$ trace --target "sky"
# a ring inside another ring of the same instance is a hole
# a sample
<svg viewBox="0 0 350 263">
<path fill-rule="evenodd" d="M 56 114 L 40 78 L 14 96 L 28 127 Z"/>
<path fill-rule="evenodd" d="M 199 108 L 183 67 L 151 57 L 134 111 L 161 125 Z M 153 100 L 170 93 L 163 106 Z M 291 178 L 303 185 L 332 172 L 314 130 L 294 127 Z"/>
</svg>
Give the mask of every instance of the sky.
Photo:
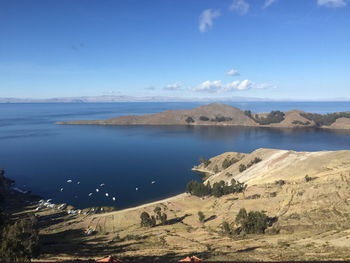
<svg viewBox="0 0 350 263">
<path fill-rule="evenodd" d="M 147 96 L 161 96 L 195 98 L 212 98 L 249 97 L 279 99 L 315 99 L 350 98 L 350 0 L 146 0 L 0 0 L 0 97 L 39 98 L 112 95 Z"/>
</svg>

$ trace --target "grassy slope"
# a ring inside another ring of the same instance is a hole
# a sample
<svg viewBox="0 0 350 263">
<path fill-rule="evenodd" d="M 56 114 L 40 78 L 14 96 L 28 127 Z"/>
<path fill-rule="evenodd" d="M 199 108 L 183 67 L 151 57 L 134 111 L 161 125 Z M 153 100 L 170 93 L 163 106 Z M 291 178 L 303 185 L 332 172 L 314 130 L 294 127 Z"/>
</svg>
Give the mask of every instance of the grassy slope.
<svg viewBox="0 0 350 263">
<path fill-rule="evenodd" d="M 195 254 L 210 260 L 309 260 L 314 259 L 323 260 L 350 259 L 348 252 L 350 245 L 350 151 L 303 153 L 266 149 L 261 149 L 244 157 L 241 162 L 248 161 L 256 156 L 262 157 L 263 161 L 253 166 L 241 174 L 234 172 L 238 163 L 228 168 L 236 178 L 244 179 L 249 185 L 245 194 L 228 195 L 220 198 L 200 198 L 184 194 L 159 202 L 121 211 L 89 216 L 69 216 L 59 217 L 52 221 L 47 218 L 43 221 L 42 234 L 45 254 L 41 257 L 46 259 L 91 258 L 111 254 L 124 258 L 134 258 L 153 259 L 157 257 L 175 259 L 188 254 Z M 240 237 L 232 238 L 220 234 L 220 225 L 223 220 L 232 222 L 242 206 L 248 210 L 265 210 L 269 216 L 278 216 L 279 220 L 274 226 L 281 229 L 280 234 L 251 235 L 244 238 Z M 157 204 L 167 211 L 170 225 L 141 229 L 139 216 L 143 210 L 151 213 Z M 200 209 L 210 219 L 203 224 L 199 222 L 197 214 Z M 212 160 L 213 164 L 222 162 L 224 158 L 235 153 L 228 153 Z M 96 234 L 88 237 L 82 232 L 89 228 L 95 229 Z M 274 181 L 282 178 L 288 182 L 282 186 L 276 185 Z M 226 179 L 220 173 L 212 176 L 209 180 Z M 318 178 L 309 182 L 304 181 L 305 174 Z M 255 194 L 261 194 L 259 199 L 248 199 Z M 52 214 L 51 210 L 42 213 Z"/>
</svg>

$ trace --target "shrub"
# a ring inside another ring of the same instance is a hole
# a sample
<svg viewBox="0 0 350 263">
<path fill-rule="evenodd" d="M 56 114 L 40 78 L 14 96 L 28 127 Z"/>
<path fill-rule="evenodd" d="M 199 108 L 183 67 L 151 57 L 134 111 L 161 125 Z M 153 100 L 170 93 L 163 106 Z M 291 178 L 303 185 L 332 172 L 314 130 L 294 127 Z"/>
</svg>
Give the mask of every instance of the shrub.
<svg viewBox="0 0 350 263">
<path fill-rule="evenodd" d="M 298 120 L 294 120 L 292 123 L 292 124 L 297 125 L 302 125 L 307 126 L 305 125 L 309 125 L 312 123 L 309 121 L 303 122 Z"/>
<path fill-rule="evenodd" d="M 246 170 L 247 168 L 244 164 L 240 164 L 239 167 L 239 172 L 242 172 Z"/>
<path fill-rule="evenodd" d="M 228 117 L 221 116 L 217 116 L 213 119 L 210 120 L 213 122 L 219 122 L 232 121 L 232 118 Z"/>
<path fill-rule="evenodd" d="M 206 167 L 212 162 L 208 159 L 206 159 L 202 157 L 199 159 L 200 164 L 202 164 Z"/>
<path fill-rule="evenodd" d="M 225 169 L 226 169 L 235 163 L 239 161 L 235 158 L 231 158 L 233 159 L 225 159 L 222 164 L 222 168 Z"/>
<path fill-rule="evenodd" d="M 287 183 L 286 182 L 285 180 L 276 180 L 275 183 L 276 185 L 280 185 L 281 186 Z"/>
<path fill-rule="evenodd" d="M 214 174 L 215 173 L 218 173 L 219 171 L 219 169 L 217 165 L 215 165 L 213 169 Z"/>
<path fill-rule="evenodd" d="M 192 195 L 198 196 L 201 197 L 208 195 L 210 195 L 210 184 L 205 185 L 202 183 L 195 181 L 190 181 L 186 186 L 186 191 Z"/>
<path fill-rule="evenodd" d="M 195 122 L 193 118 L 189 116 L 190 117 L 187 117 L 185 121 L 187 121 L 185 122 L 189 124 L 190 123 L 194 123 Z"/>
<path fill-rule="evenodd" d="M 202 121 L 209 121 L 210 119 L 208 117 L 204 116 L 200 116 L 199 120 L 200 119 Z"/>
<path fill-rule="evenodd" d="M 142 212 L 140 216 L 141 220 L 141 227 L 154 227 L 156 224 L 156 219 L 153 215 L 152 217 L 146 212 Z"/>
<path fill-rule="evenodd" d="M 221 225 L 222 232 L 227 235 L 231 235 L 232 233 L 232 228 L 230 224 L 226 221 L 223 221 Z"/>
<path fill-rule="evenodd" d="M 269 226 L 272 220 L 263 212 L 255 211 L 250 211 L 248 214 L 244 208 L 242 208 L 237 215 L 235 221 L 237 224 L 241 225 L 242 231 L 243 231 L 248 234 L 263 234 L 268 226 Z"/>
<path fill-rule="evenodd" d="M 212 195 L 216 197 L 221 197 L 221 196 L 233 193 L 240 193 L 246 190 L 246 185 L 237 181 L 234 179 L 231 180 L 231 185 L 229 185 L 223 181 L 217 182 L 214 183 L 212 188 L 209 182 L 205 185 L 196 181 L 191 181 L 187 184 L 186 188 L 187 192 L 193 195 L 201 197 L 204 196 Z"/>
<path fill-rule="evenodd" d="M 39 238 L 37 224 L 37 220 L 34 216 L 30 216 L 30 217 L 18 220 L 12 224 L 8 224 L 4 227 L 1 235 L 0 244 L 0 257 L 1 261 L 29 261 L 39 255 Z"/>
<path fill-rule="evenodd" d="M 300 113 L 301 116 L 311 121 L 313 121 L 315 122 L 317 126 L 329 126 L 335 122 L 338 118 L 350 118 L 350 112 L 341 112 L 337 113 L 322 114 L 310 113 Z"/>
<path fill-rule="evenodd" d="M 201 211 L 199 211 L 198 214 L 198 218 L 201 223 L 203 223 L 205 219 L 205 216 L 203 212 Z"/>
</svg>

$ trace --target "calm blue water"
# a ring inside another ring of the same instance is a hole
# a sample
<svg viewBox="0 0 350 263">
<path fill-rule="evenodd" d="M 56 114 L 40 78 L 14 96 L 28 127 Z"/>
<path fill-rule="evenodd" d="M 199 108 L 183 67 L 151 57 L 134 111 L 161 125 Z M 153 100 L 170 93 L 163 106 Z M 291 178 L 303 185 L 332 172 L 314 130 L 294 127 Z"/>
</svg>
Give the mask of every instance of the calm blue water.
<svg viewBox="0 0 350 263">
<path fill-rule="evenodd" d="M 203 156 L 208 158 L 227 151 L 249 152 L 262 147 L 310 151 L 350 149 L 350 132 L 309 129 L 298 130 L 288 129 L 270 129 L 266 128 L 159 126 L 148 127 L 134 126 L 125 127 L 115 126 L 63 126 L 53 124 L 57 121 L 84 119 L 99 119 L 131 114 L 140 114 L 160 112 L 169 109 L 189 109 L 201 105 L 201 103 L 103 103 L 99 104 L 0 104 L 0 167 L 5 168 L 7 176 L 16 180 L 18 186 L 32 191 L 47 198 L 52 198 L 54 202 L 66 202 L 81 208 L 100 205 L 113 205 L 123 208 L 159 199 L 183 192 L 185 184 L 190 180 L 199 178 L 189 170 Z M 350 102 L 324 102 L 320 103 L 294 102 L 251 102 L 247 103 L 229 103 L 242 109 L 248 109 L 258 112 L 277 110 L 301 109 L 306 111 L 323 113 L 350 110 Z M 106 192 L 117 198 L 116 202 L 104 196 Z M 66 183 L 68 179 L 74 180 L 72 184 Z M 93 197 L 88 197 L 89 192 L 93 192 Z M 94 192 L 96 188 L 101 189 L 99 193 Z M 98 187 L 103 182 L 106 187 Z M 62 186 L 64 191 L 59 191 Z M 155 185 L 150 183 L 156 181 Z M 78 186 L 77 181 L 81 182 Z"/>
</svg>

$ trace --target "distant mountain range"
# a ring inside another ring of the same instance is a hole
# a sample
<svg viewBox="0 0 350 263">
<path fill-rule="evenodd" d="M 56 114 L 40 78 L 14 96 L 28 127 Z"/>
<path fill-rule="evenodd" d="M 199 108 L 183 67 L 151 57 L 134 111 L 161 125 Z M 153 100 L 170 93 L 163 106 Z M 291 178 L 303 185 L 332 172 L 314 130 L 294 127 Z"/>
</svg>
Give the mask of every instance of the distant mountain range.
<svg viewBox="0 0 350 263">
<path fill-rule="evenodd" d="M 95 103 L 130 102 L 222 102 L 237 101 L 241 102 L 250 101 L 309 101 L 311 100 L 281 99 L 258 98 L 256 97 L 245 97 L 235 96 L 231 97 L 211 98 L 210 97 L 204 98 L 188 98 L 180 97 L 158 96 L 141 96 L 141 97 L 122 95 L 117 96 L 115 95 L 105 95 L 101 96 L 91 96 L 69 97 L 45 98 L 14 98 L 10 97 L 4 98 L 0 98 L 0 103 Z M 314 101 L 350 101 L 350 98 L 334 98 L 330 99 L 312 100 Z"/>
</svg>

